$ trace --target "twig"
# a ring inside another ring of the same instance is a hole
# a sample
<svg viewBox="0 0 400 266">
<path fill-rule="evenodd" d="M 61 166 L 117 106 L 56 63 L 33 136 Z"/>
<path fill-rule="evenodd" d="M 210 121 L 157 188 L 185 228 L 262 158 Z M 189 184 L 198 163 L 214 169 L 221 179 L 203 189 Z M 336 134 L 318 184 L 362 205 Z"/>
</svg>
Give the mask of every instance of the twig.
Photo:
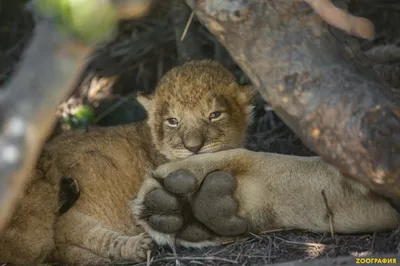
<svg viewBox="0 0 400 266">
<path fill-rule="evenodd" d="M 113 104 L 108 108 L 98 115 L 95 119 L 94 124 L 96 124 L 105 117 L 114 111 L 122 105 L 123 103 L 132 98 L 137 94 L 135 93 L 130 93 L 117 101 L 117 102 Z"/>
<path fill-rule="evenodd" d="M 172 248 L 173 253 L 175 261 L 175 264 L 178 266 L 180 266 L 180 262 L 177 255 L 176 248 L 176 237 L 174 237 L 174 242 L 171 248 Z"/>
<path fill-rule="evenodd" d="M 371 250 L 373 251 L 376 239 L 377 232 L 374 232 L 372 237 L 371 246 Z"/>
<path fill-rule="evenodd" d="M 224 262 L 237 264 L 239 262 L 236 260 L 232 260 L 220 257 L 209 256 L 199 257 L 192 257 L 189 256 L 185 257 L 165 257 L 154 261 L 172 260 L 178 259 L 179 260 L 199 260 L 203 261 L 207 260 L 214 261 L 220 261 Z"/>
<path fill-rule="evenodd" d="M 326 206 L 327 214 L 329 218 L 330 229 L 331 237 L 334 238 L 334 234 L 333 219 L 333 213 L 330 207 L 329 206 L 325 191 L 326 190 L 322 190 L 321 193 L 324 200 L 325 206 Z"/>
<path fill-rule="evenodd" d="M 263 234 L 267 234 L 271 233 L 280 232 L 288 230 L 291 230 L 289 229 L 270 229 L 272 230 L 263 231 L 258 234 L 261 234 L 259 235 L 255 234 L 256 233 L 249 232 L 250 235 L 259 239 L 263 239 L 262 235 L 261 237 L 260 235 Z"/>
<path fill-rule="evenodd" d="M 150 264 L 151 254 L 151 250 L 148 250 L 146 254 L 147 259 L 146 262 L 146 266 L 149 266 Z"/>
<path fill-rule="evenodd" d="M 204 58 L 204 55 L 201 50 L 201 46 L 198 45 L 198 39 L 197 37 L 198 33 L 193 26 L 189 27 L 192 23 L 194 16 L 194 12 L 186 4 L 184 0 L 173 0 L 172 3 L 173 18 L 175 34 L 176 46 L 178 58 L 178 63 L 180 64 L 187 61 L 199 59 Z"/>
<path fill-rule="evenodd" d="M 297 245 L 302 245 L 312 247 L 320 247 L 325 246 L 324 244 L 316 243 L 303 242 L 287 240 L 277 237 L 276 238 L 281 240 L 285 242 L 285 243 Z"/>
<path fill-rule="evenodd" d="M 181 37 L 181 41 L 183 41 L 185 37 L 191 23 L 193 19 L 195 12 L 196 11 L 192 11 L 191 15 L 190 16 L 183 32 Z"/>
<path fill-rule="evenodd" d="M 280 232 L 285 231 L 289 231 L 294 229 L 288 228 L 279 228 L 277 229 L 273 229 L 259 232 L 261 233 L 259 234 L 266 234 Z"/>
</svg>

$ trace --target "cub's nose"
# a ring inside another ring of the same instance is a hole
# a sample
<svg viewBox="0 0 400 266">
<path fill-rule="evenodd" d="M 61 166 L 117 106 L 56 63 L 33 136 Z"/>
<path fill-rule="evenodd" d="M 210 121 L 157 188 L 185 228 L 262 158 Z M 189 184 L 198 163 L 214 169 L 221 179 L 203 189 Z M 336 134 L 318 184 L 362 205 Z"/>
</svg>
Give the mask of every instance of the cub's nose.
<svg viewBox="0 0 400 266">
<path fill-rule="evenodd" d="M 188 150 L 194 153 L 198 153 L 203 146 L 204 145 L 204 141 L 203 137 L 199 134 L 195 134 L 191 133 L 193 134 L 189 134 L 183 138 L 183 146 Z"/>
<path fill-rule="evenodd" d="M 192 146 L 185 144 L 184 143 L 184 147 L 188 150 L 194 153 L 196 153 L 202 148 L 203 144 L 196 145 Z"/>
</svg>

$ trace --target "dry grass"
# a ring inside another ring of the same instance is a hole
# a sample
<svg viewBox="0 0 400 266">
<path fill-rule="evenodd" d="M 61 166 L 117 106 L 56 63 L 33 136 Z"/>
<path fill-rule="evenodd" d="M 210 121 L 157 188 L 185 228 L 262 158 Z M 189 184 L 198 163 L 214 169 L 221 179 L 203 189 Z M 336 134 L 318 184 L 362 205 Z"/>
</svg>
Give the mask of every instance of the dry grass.
<svg viewBox="0 0 400 266">
<path fill-rule="evenodd" d="M 293 231 L 267 232 L 256 235 L 252 235 L 221 247 L 207 248 L 198 250 L 178 249 L 176 258 L 170 248 L 161 248 L 153 252 L 148 262 L 141 263 L 136 265 L 181 265 L 263 265 L 302 259 L 307 260 L 309 259 L 335 257 L 342 255 L 367 256 L 376 253 L 398 252 L 400 238 L 400 234 L 397 229 L 396 232 L 361 235 L 336 235 L 333 239 L 329 233 L 323 234 L 308 232 Z"/>
</svg>

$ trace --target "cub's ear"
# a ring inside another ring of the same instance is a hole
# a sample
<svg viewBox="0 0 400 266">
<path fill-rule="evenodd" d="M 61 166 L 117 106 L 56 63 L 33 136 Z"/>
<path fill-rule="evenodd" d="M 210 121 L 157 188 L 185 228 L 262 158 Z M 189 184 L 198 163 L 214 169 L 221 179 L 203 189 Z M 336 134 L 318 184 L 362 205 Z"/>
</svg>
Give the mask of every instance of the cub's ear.
<svg viewBox="0 0 400 266">
<path fill-rule="evenodd" d="M 138 94 L 136 98 L 136 99 L 144 108 L 147 112 L 151 111 L 154 107 L 153 101 L 154 99 L 154 95 L 150 94 L 146 95 L 140 94 Z"/>
<path fill-rule="evenodd" d="M 242 85 L 244 86 L 239 86 L 240 92 L 241 90 L 240 97 L 240 101 L 243 101 L 243 103 L 248 103 L 246 104 L 252 103 L 254 98 L 256 94 L 256 90 L 253 86 L 249 85 Z"/>
</svg>

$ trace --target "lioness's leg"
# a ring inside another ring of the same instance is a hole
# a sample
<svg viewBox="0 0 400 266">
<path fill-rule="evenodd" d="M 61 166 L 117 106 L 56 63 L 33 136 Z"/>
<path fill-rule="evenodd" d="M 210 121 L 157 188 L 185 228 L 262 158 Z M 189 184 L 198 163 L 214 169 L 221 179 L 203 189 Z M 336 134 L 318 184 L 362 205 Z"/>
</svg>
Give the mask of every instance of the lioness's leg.
<svg viewBox="0 0 400 266">
<path fill-rule="evenodd" d="M 190 159 L 167 164 L 161 166 L 147 176 L 135 200 L 131 202 L 131 207 L 137 218 L 138 222 L 154 239 L 159 244 L 171 244 L 176 242 L 186 246 L 198 247 L 218 244 L 219 242 L 230 239 L 235 236 L 245 233 L 247 229 L 247 222 L 238 215 L 238 206 L 233 197 L 237 184 L 235 178 L 227 173 L 219 172 L 211 173 L 211 178 L 205 178 L 209 173 L 221 169 L 231 168 L 231 163 L 236 164 L 235 169 L 241 171 L 241 165 L 235 163 L 246 150 L 238 149 L 230 152 L 221 152 L 190 157 Z M 191 206 L 194 202 L 199 205 L 192 214 Z M 194 216 L 201 215 L 201 220 Z M 207 227 L 202 224 L 205 220 Z"/>
<path fill-rule="evenodd" d="M 232 150 L 206 155 L 193 156 L 182 161 L 165 164 L 155 170 L 150 181 L 146 180 L 133 205 L 140 221 L 148 231 L 155 230 L 164 234 L 164 240 L 169 236 L 161 225 L 160 221 L 172 222 L 170 215 L 172 211 L 167 209 L 162 213 L 162 204 L 155 202 L 161 197 L 160 191 L 164 190 L 173 195 L 179 195 L 178 208 L 175 212 L 175 216 L 180 213 L 182 218 L 184 213 L 191 209 L 193 216 L 219 235 L 229 235 L 229 231 L 224 230 L 224 224 L 229 224 L 229 220 L 218 223 L 218 218 L 225 217 L 231 219 L 237 215 L 246 219 L 249 223 L 251 230 L 266 230 L 274 228 L 293 228 L 320 231 L 329 231 L 332 223 L 336 232 L 347 233 L 386 230 L 394 228 L 399 225 L 399 218 L 395 210 L 382 198 L 372 193 L 362 185 L 346 178 L 334 168 L 324 163 L 317 157 L 311 158 L 252 152 L 243 150 Z M 181 176 L 174 175 L 178 169 L 186 169 L 186 175 L 180 170 Z M 233 197 L 238 203 L 237 209 L 230 202 Z M 226 171 L 234 175 L 219 172 L 209 173 L 218 170 Z M 190 206 L 184 204 L 182 199 L 186 199 Z M 237 185 L 236 189 L 232 180 L 236 180 Z M 219 215 L 223 211 L 229 214 Z M 222 184 L 229 184 L 224 189 Z M 180 228 L 174 232 L 179 233 Z"/>
<path fill-rule="evenodd" d="M 70 209 L 67 213 L 60 217 L 56 225 L 56 230 L 55 243 L 57 251 L 55 255 L 56 260 L 67 264 L 76 263 L 76 256 L 71 256 L 70 245 L 81 247 L 84 254 L 78 256 L 85 259 L 88 250 L 89 251 L 101 257 L 107 258 L 114 262 L 138 262 L 143 261 L 146 257 L 146 252 L 152 248 L 153 244 L 152 239 L 144 233 L 132 236 L 119 233 L 103 226 L 101 221 L 95 219 L 74 209 Z M 79 261 L 83 265 L 92 265 L 90 261 L 85 262 Z M 73 252 L 80 252 L 76 248 Z"/>
</svg>

